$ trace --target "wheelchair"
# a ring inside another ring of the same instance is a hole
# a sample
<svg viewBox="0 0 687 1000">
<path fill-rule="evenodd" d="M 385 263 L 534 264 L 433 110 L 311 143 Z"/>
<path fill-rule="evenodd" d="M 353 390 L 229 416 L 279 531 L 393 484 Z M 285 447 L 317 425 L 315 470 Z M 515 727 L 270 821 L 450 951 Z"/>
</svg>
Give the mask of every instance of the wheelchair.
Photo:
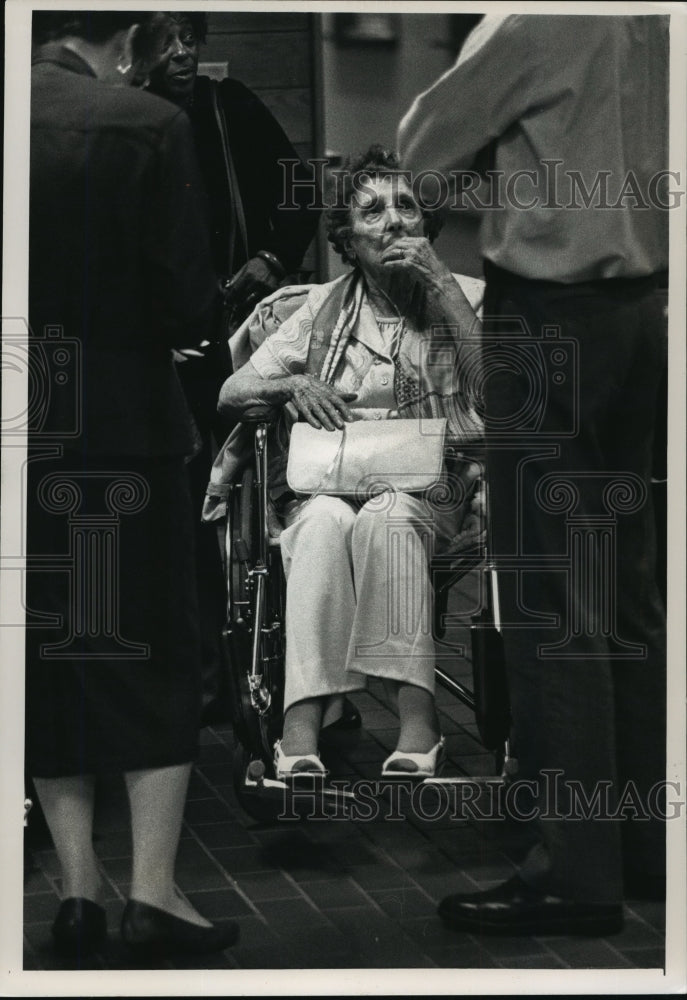
<svg viewBox="0 0 687 1000">
<path fill-rule="evenodd" d="M 227 591 L 227 613 L 222 639 L 232 698 L 232 723 L 236 744 L 233 763 L 233 785 L 239 803 L 248 815 L 261 822 L 274 822 L 283 810 L 285 799 L 294 786 L 275 779 L 273 767 L 273 746 L 281 734 L 284 697 L 285 621 L 286 583 L 282 566 L 279 539 L 281 527 L 268 492 L 268 439 L 278 415 L 266 407 L 255 407 L 244 414 L 242 423 L 253 427 L 252 458 L 228 490 L 225 517 L 220 526 Z M 451 589 L 471 571 L 478 570 L 480 581 L 489 583 L 491 569 L 487 559 L 484 502 L 480 495 L 486 487 L 481 463 L 466 460 L 462 525 L 452 545 L 432 560 L 431 571 L 434 587 L 434 639 L 444 640 L 450 620 L 447 609 Z M 509 716 L 504 674 L 491 670 L 487 681 L 482 670 L 475 669 L 472 690 L 438 664 L 435 670 L 436 682 L 475 712 L 481 737 L 487 749 L 494 751 L 498 769 L 507 764 Z M 498 633 L 491 624 L 493 606 L 488 585 L 480 596 L 478 614 L 471 630 L 474 663 L 498 662 Z M 354 793 L 320 780 L 318 790 L 326 816 L 328 805 L 335 809 Z M 356 740 L 355 718 L 332 736 L 338 742 Z M 319 780 L 304 774 L 303 780 Z"/>
</svg>

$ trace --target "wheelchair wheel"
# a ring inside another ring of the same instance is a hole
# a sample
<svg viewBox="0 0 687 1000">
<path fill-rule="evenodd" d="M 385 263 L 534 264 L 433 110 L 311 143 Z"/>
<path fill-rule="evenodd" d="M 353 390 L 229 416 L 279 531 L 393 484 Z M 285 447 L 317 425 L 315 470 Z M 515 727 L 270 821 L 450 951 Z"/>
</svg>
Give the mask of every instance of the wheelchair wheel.
<svg viewBox="0 0 687 1000">
<path fill-rule="evenodd" d="M 270 772 L 273 742 L 280 736 L 283 701 L 283 613 L 281 589 L 281 566 L 278 549 L 269 552 L 262 614 L 258 611 L 254 586 L 249 570 L 255 567 L 258 558 L 257 547 L 261 528 L 256 495 L 256 480 L 254 467 L 244 469 L 239 486 L 232 493 L 230 514 L 231 536 L 231 559 L 227 571 L 227 580 L 230 591 L 230 620 L 224 632 L 224 644 L 233 693 L 232 723 L 236 740 L 248 754 L 247 764 L 252 759 L 261 759 Z M 248 675 L 251 669 L 253 642 L 256 628 L 260 634 L 260 654 L 263 683 L 269 693 L 271 704 L 262 714 L 253 706 Z"/>
<path fill-rule="evenodd" d="M 254 501 L 255 485 L 255 473 L 253 468 L 249 466 L 243 471 L 237 496 L 235 492 L 232 500 L 234 507 L 231 520 L 232 530 L 232 555 L 230 576 L 232 607 L 240 608 L 250 598 L 246 564 L 244 556 L 249 557 L 254 552 L 255 522 L 255 505 Z"/>
</svg>

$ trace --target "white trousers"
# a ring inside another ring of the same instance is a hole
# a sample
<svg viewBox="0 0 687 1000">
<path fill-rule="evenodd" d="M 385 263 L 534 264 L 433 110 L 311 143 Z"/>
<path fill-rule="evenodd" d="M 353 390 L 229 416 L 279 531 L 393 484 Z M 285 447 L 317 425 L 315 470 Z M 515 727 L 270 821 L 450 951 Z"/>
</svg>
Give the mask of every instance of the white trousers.
<svg viewBox="0 0 687 1000">
<path fill-rule="evenodd" d="M 367 675 L 412 683 L 434 692 L 435 649 L 432 634 L 432 588 L 428 564 L 435 550 L 456 534 L 456 510 L 434 509 L 426 499 L 402 493 L 385 493 L 360 507 L 339 498 L 318 495 L 306 503 L 294 522 L 281 533 L 281 551 L 287 581 L 286 612 L 285 708 L 306 698 L 336 695 L 365 688 Z"/>
</svg>

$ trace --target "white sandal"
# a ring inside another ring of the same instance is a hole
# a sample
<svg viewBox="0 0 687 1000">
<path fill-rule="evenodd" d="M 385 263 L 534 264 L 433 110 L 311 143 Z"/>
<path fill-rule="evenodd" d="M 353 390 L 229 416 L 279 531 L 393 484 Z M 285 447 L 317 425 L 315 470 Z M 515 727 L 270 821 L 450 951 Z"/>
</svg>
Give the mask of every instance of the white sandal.
<svg viewBox="0 0 687 1000">
<path fill-rule="evenodd" d="M 445 741 L 442 735 L 439 741 L 428 753 L 415 753 L 395 750 L 384 762 L 382 768 L 382 777 L 417 778 L 435 777 L 440 771 L 445 761 Z M 414 765 L 411 767 L 401 768 L 392 766 L 402 761 Z"/>
<path fill-rule="evenodd" d="M 281 741 L 277 740 L 274 745 L 274 768 L 276 779 L 281 780 L 304 776 L 325 776 L 329 773 L 325 768 L 318 754 L 285 755 L 281 748 Z M 307 764 L 307 766 L 296 767 L 297 764 Z"/>
</svg>

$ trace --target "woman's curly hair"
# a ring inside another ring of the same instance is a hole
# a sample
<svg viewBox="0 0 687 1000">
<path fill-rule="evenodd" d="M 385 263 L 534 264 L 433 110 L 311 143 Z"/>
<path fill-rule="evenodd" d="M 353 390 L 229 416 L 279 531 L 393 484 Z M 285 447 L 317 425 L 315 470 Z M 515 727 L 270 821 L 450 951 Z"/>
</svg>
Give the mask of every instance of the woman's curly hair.
<svg viewBox="0 0 687 1000">
<path fill-rule="evenodd" d="M 348 159 L 341 171 L 337 170 L 337 174 L 332 183 L 335 196 L 329 199 L 329 206 L 325 214 L 327 239 L 346 263 L 356 263 L 347 250 L 347 245 L 352 231 L 351 218 L 351 205 L 352 197 L 356 190 L 356 180 L 365 176 L 372 178 L 403 171 L 395 152 L 373 144 L 365 153 Z M 418 201 L 424 219 L 424 234 L 432 243 L 440 232 L 443 222 L 437 211 L 425 207 Z"/>
</svg>

